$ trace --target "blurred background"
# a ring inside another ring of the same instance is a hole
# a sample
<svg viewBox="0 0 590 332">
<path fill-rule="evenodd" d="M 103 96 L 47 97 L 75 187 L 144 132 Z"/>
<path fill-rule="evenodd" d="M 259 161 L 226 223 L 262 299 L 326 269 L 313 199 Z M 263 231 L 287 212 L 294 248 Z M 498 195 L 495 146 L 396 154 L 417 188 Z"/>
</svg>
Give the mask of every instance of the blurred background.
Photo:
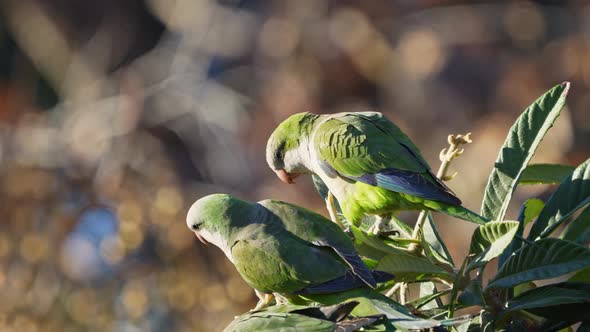
<svg viewBox="0 0 590 332">
<path fill-rule="evenodd" d="M 448 183 L 470 209 L 479 211 L 485 182 L 509 127 L 524 108 L 545 91 L 564 80 L 573 81 L 567 106 L 533 161 L 578 164 L 590 156 L 590 6 L 587 1 L 484 1 L 480 2 L 432 0 L 366 1 L 301 0 L 297 1 L 129 0 L 80 1 L 68 0 L 0 0 L 0 280 L 0 331 L 216 331 L 256 304 L 254 294 L 218 249 L 198 243 L 184 224 L 185 214 L 192 201 L 211 192 L 228 192 L 250 200 L 273 198 L 297 203 L 327 215 L 309 179 L 301 178 L 295 186 L 283 185 L 265 165 L 265 142 L 276 125 L 290 114 L 303 111 L 323 113 L 380 109 L 415 141 L 435 171 L 448 134 L 472 132 L 474 141 L 451 167 L 459 176 Z M 458 263 L 466 253 L 473 225 L 434 216 Z M 535 186 L 517 190 L 515 203 L 532 196 L 547 197 L 548 187 Z M 413 224 L 416 214 L 405 213 L 400 217 Z M 513 204 L 507 218 L 516 218 L 518 204 Z"/>
</svg>

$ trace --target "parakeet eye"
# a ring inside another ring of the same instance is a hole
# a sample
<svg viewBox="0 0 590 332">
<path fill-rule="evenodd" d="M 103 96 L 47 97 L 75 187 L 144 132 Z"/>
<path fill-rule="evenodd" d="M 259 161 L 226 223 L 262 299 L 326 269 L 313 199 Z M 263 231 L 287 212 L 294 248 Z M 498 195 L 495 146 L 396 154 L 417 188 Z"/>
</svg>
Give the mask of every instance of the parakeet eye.
<svg viewBox="0 0 590 332">
<path fill-rule="evenodd" d="M 192 226 L 191 224 L 191 229 L 196 231 L 197 229 L 198 231 L 199 226 L 200 225 L 194 224 Z"/>
<path fill-rule="evenodd" d="M 275 158 L 278 160 L 284 159 L 283 158 L 283 154 L 281 150 L 277 150 L 275 154 Z"/>
</svg>

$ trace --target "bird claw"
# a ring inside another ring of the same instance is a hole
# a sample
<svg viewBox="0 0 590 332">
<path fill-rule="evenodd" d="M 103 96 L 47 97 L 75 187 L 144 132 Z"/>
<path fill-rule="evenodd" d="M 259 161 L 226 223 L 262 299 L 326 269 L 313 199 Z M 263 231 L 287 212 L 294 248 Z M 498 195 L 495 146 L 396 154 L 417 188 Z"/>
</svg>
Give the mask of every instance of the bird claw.
<svg viewBox="0 0 590 332">
<path fill-rule="evenodd" d="M 458 174 L 458 172 L 454 172 L 454 173 L 450 175 L 446 175 L 441 177 L 441 180 L 445 181 L 449 181 L 455 178 Z"/>
</svg>

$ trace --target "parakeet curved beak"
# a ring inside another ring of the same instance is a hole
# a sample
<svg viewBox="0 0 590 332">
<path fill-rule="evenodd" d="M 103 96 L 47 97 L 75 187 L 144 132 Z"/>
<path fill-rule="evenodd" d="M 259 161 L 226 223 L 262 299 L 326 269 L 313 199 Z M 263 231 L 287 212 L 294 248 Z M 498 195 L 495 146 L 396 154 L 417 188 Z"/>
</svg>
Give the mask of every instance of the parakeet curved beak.
<svg viewBox="0 0 590 332">
<path fill-rule="evenodd" d="M 199 240 L 201 242 L 206 245 L 208 244 L 207 240 L 205 240 L 205 238 L 198 233 L 196 232 L 194 232 L 194 233 Z"/>
<path fill-rule="evenodd" d="M 275 171 L 279 179 L 283 182 L 288 184 L 292 184 L 296 182 L 293 179 L 300 175 L 296 173 L 291 173 L 291 174 L 282 169 L 279 170 Z"/>
</svg>

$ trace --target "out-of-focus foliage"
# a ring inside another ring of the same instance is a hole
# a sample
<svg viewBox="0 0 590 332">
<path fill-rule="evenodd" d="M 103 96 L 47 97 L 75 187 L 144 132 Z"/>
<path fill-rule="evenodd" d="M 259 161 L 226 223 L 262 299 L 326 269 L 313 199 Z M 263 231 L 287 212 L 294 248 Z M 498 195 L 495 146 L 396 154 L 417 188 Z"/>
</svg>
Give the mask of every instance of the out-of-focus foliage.
<svg viewBox="0 0 590 332">
<path fill-rule="evenodd" d="M 569 79 L 575 88 L 568 100 L 572 112 L 563 112 L 535 157 L 542 163 L 580 164 L 590 152 L 590 67 L 589 56 L 590 8 L 584 2 L 564 1 L 558 6 L 534 2 L 488 2 L 481 4 L 423 1 L 390 2 L 313 0 L 274 2 L 248 0 L 215 2 L 211 0 L 89 1 L 7 0 L 0 2 L 0 296 L 0 331 L 154 330 L 220 330 L 236 316 L 254 306 L 253 293 L 218 250 L 197 245 L 184 224 L 185 209 L 198 197 L 213 192 L 233 192 L 246 199 L 278 198 L 319 209 L 323 207 L 310 181 L 301 180 L 296 186 L 281 186 L 264 164 L 264 143 L 277 122 L 297 111 L 329 112 L 375 108 L 382 111 L 413 139 L 433 166 L 448 133 L 472 131 L 475 139 L 465 155 L 455 164 L 460 180 L 448 183 L 469 208 L 476 207 L 505 133 L 517 114 L 548 86 Z M 438 224 L 442 239 L 455 257 L 465 257 L 474 225 Z M 536 186 L 514 192 L 513 201 L 521 203 L 530 196 L 543 195 L 544 188 Z M 507 217 L 516 218 L 516 204 L 508 208 Z"/>
</svg>

